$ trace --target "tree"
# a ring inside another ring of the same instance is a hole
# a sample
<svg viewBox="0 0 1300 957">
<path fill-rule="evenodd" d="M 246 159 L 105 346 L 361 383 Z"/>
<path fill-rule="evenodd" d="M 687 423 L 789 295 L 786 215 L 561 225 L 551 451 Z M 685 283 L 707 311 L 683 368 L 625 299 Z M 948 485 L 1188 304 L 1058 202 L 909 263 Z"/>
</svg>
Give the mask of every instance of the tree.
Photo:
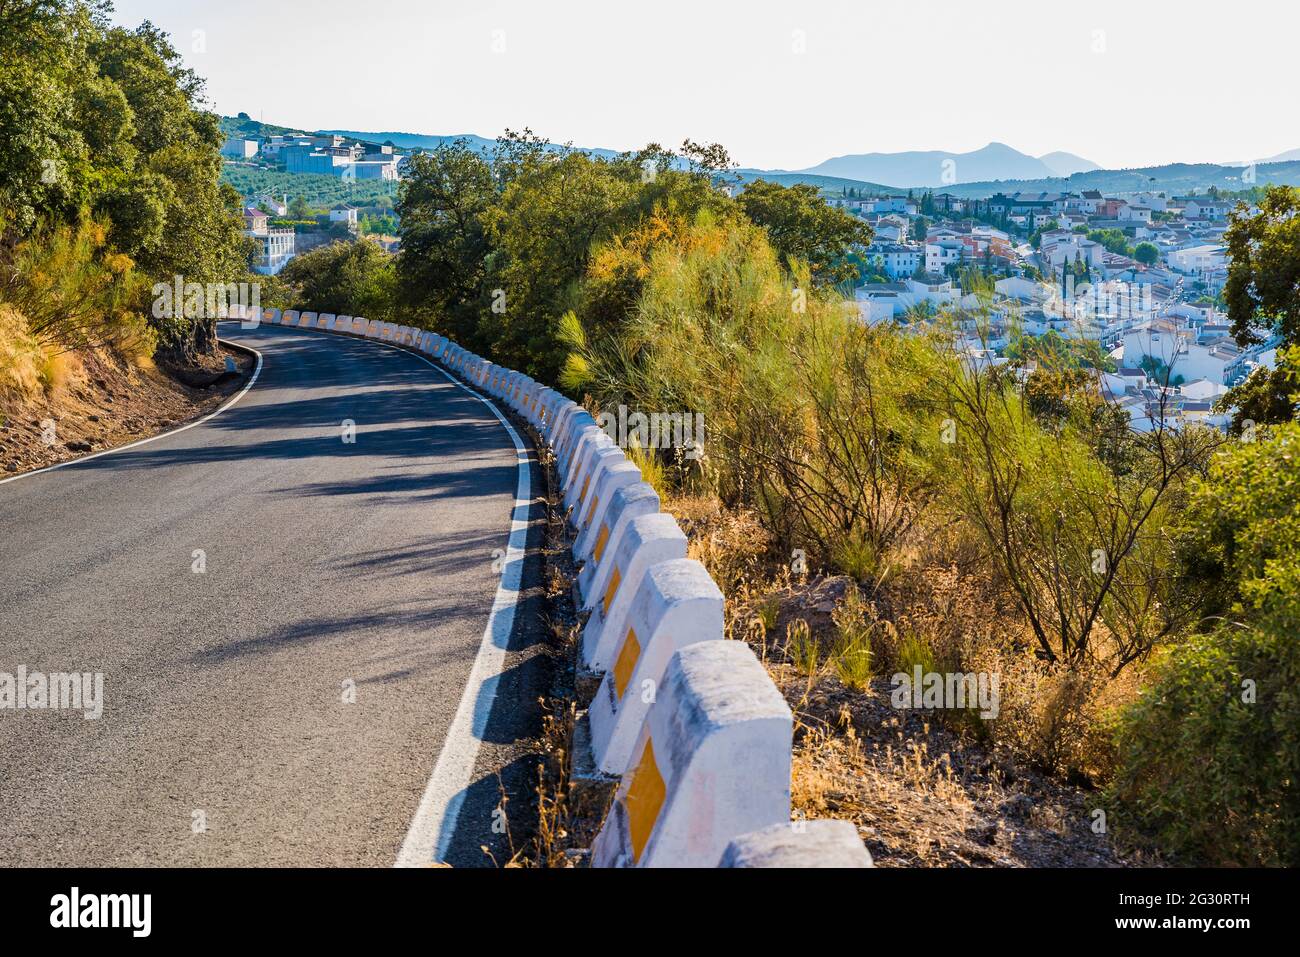
<svg viewBox="0 0 1300 957">
<path fill-rule="evenodd" d="M 293 301 L 297 308 L 329 313 L 360 315 L 370 319 L 393 321 L 396 317 L 396 271 L 393 258 L 372 241 L 364 238 L 320 247 L 291 259 L 280 274 L 280 279 L 292 288 Z"/>
<path fill-rule="evenodd" d="M 1221 865 L 1294 866 L 1300 863 L 1300 662 L 1300 453 L 1300 424 L 1286 422 L 1260 441 L 1235 443 L 1217 457 L 1206 476 L 1192 483 L 1180 549 L 1187 567 L 1187 588 L 1209 593 L 1207 631 L 1176 647 L 1155 670 L 1150 688 L 1123 714 L 1119 729 L 1119 770 L 1109 792 L 1122 814 L 1161 839 L 1161 843 L 1192 860 Z"/>
<path fill-rule="evenodd" d="M 1269 186 L 1259 204 L 1257 215 L 1232 214 L 1224 239 L 1228 249 L 1228 278 L 1223 292 L 1233 336 L 1242 347 L 1262 342 L 1261 329 L 1280 336 L 1286 346 L 1300 345 L 1300 215 L 1300 190 L 1289 186 Z M 1297 391 L 1291 372 L 1279 370 L 1272 374 L 1255 374 L 1224 396 L 1225 406 L 1250 409 L 1248 414 L 1238 411 L 1237 422 L 1248 418 L 1260 424 L 1283 422 L 1296 416 L 1292 394 Z"/>
<path fill-rule="evenodd" d="M 498 202 L 496 179 L 486 158 L 462 139 L 411 158 L 397 208 L 401 223 L 402 252 L 397 264 L 402 300 L 415 308 L 430 310 L 436 326 L 469 348 L 479 344 L 477 325 L 489 294 L 485 286 L 491 246 L 484 217 Z"/>
<path fill-rule="evenodd" d="M 1229 272 L 1224 292 L 1234 337 L 1244 346 L 1261 341 L 1256 327 L 1275 329 L 1289 344 L 1300 341 L 1300 190 L 1289 186 L 1270 186 L 1255 216 L 1233 214 L 1224 238 L 1228 248 Z"/>
<path fill-rule="evenodd" d="M 637 218 L 641 168 L 632 162 L 608 162 L 574 150 L 560 155 L 544 154 L 527 157 L 511 174 L 498 202 L 484 213 L 485 231 L 496 253 L 490 278 L 499 307 L 481 317 L 480 328 L 498 360 L 539 378 L 555 380 L 562 358 L 554 348 L 559 320 L 573 304 L 577 285 L 585 274 L 595 247 L 611 239 Z"/>
<path fill-rule="evenodd" d="M 1159 248 L 1152 243 L 1148 242 L 1142 242 L 1135 247 L 1133 257 L 1138 263 L 1149 266 L 1155 264 L 1159 258 Z"/>
<path fill-rule="evenodd" d="M 833 285 L 853 280 L 857 269 L 849 258 L 855 246 L 868 246 L 872 236 L 871 228 L 863 221 L 826 203 L 815 186 L 801 183 L 786 187 L 761 179 L 748 184 L 739 197 L 739 205 L 750 220 L 766 229 L 773 247 L 784 262 L 796 260 L 808 263 L 814 282 L 820 285 Z"/>
<path fill-rule="evenodd" d="M 149 279 L 169 282 L 179 274 L 189 283 L 232 282 L 248 277 L 237 193 L 219 183 L 221 134 L 217 118 L 202 108 L 202 80 L 185 67 L 166 35 L 146 21 L 134 31 L 111 27 L 103 4 L 16 1 L 0 4 L 0 155 L 0 212 L 5 250 L 32 236 L 57 237 L 59 223 L 76 228 L 92 219 L 107 226 L 109 240 L 97 253 L 105 260 L 122 254 Z M 215 346 L 215 317 L 170 315 L 150 318 L 166 357 L 186 359 Z M 148 313 L 147 284 L 134 306 Z"/>
</svg>

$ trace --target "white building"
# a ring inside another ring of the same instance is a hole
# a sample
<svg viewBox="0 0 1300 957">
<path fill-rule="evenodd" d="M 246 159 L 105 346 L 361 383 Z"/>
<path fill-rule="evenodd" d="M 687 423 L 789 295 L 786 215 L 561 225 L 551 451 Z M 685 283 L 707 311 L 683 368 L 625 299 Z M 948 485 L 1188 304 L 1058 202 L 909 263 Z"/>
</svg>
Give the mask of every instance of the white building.
<svg viewBox="0 0 1300 957">
<path fill-rule="evenodd" d="M 329 218 L 331 223 L 342 223 L 347 225 L 351 229 L 356 229 L 358 225 L 358 209 L 348 204 L 340 204 L 329 211 Z"/>
<path fill-rule="evenodd" d="M 221 149 L 221 155 L 230 158 L 245 160 L 256 156 L 259 151 L 260 145 L 258 140 L 239 137 L 231 137 L 226 140 Z"/>
</svg>

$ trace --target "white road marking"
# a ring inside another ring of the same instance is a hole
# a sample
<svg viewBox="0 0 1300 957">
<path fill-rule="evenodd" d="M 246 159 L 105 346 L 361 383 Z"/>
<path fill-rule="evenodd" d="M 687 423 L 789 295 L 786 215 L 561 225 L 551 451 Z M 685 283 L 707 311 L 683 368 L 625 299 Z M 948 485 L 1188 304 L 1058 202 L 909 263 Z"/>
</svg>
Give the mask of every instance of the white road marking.
<svg viewBox="0 0 1300 957">
<path fill-rule="evenodd" d="M 463 807 L 502 671 L 521 591 L 531 491 L 528 452 L 516 431 L 491 401 L 458 380 L 420 352 L 402 349 L 430 364 L 449 381 L 488 407 L 501 423 L 515 446 L 518 472 L 517 487 L 502 574 L 481 642 L 456 712 L 394 865 L 398 867 L 420 867 L 444 860 Z"/>
<path fill-rule="evenodd" d="M 174 435 L 203 424 L 233 406 L 248 392 L 258 379 L 263 366 L 263 357 L 260 352 L 247 346 L 242 346 L 253 352 L 257 358 L 256 366 L 253 373 L 245 387 L 229 401 L 213 412 L 195 421 L 164 433 L 127 444 L 70 460 L 0 480 L 0 485 L 96 459 L 103 456 L 128 450 Z M 218 342 L 226 341 L 219 338 Z"/>
</svg>

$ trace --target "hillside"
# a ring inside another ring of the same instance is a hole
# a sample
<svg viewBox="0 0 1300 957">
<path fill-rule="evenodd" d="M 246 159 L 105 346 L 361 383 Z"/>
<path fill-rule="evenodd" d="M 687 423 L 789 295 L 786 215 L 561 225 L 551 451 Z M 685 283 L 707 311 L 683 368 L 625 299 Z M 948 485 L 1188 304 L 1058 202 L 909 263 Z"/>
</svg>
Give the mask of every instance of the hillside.
<svg viewBox="0 0 1300 957">
<path fill-rule="evenodd" d="M 1041 160 L 1020 152 L 1005 144 L 993 142 L 978 150 L 962 153 L 943 151 L 918 151 L 858 154 L 835 157 L 815 166 L 797 172 L 841 177 L 908 186 L 940 187 L 950 182 L 965 183 L 992 179 L 1029 178 L 1051 176 L 1054 170 Z"/>
<path fill-rule="evenodd" d="M 982 181 L 938 187 L 912 186 L 887 186 L 861 180 L 804 173 L 780 172 L 746 169 L 738 171 L 744 181 L 763 179 L 788 185 L 798 182 L 813 183 L 833 192 L 850 187 L 869 193 L 919 191 L 930 188 L 964 198 L 986 198 L 998 192 L 1022 192 L 1098 190 L 1104 193 L 1119 193 L 1152 190 L 1182 194 L 1207 191 L 1212 185 L 1224 190 L 1243 190 L 1240 167 L 1212 164 L 1173 164 L 1165 166 L 1123 170 L 1098 170 L 1077 173 L 1067 177 L 1051 177 Z M 1300 160 L 1282 163 L 1262 164 L 1256 167 L 1256 185 L 1279 184 L 1300 186 Z"/>
<path fill-rule="evenodd" d="M 931 189 L 966 198 L 985 198 L 999 192 L 1058 191 L 1092 189 L 1110 193 L 1156 190 L 1177 193 L 1204 192 L 1212 186 L 1229 190 L 1243 189 L 1241 166 L 1226 164 L 1174 164 L 1119 170 L 1100 169 L 1085 158 L 1058 150 L 1035 158 L 1000 143 L 992 143 L 968 154 L 939 151 L 855 154 L 835 158 L 801 171 L 741 168 L 736 171 L 742 183 L 762 179 L 782 184 L 810 183 L 832 193 L 852 188 L 869 194 Z M 315 132 L 339 134 L 368 143 L 390 143 L 401 150 L 430 149 L 464 138 L 477 151 L 488 152 L 496 141 L 476 134 L 435 135 L 393 131 L 367 131 L 332 129 Z M 1300 185 L 1300 157 L 1256 165 L 1256 184 Z M 221 117 L 222 129 L 229 135 L 264 136 L 298 130 L 245 118 Z M 596 147 L 576 147 L 603 158 L 618 155 L 618 151 Z M 952 160 L 956 183 L 943 183 L 944 161 Z M 275 185 L 274 192 L 293 191 L 302 184 L 295 181 Z M 1056 174 L 1076 168 L 1068 177 Z M 1295 157 L 1299 150 L 1278 157 Z"/>
<path fill-rule="evenodd" d="M 495 145 L 496 140 L 469 133 L 461 134 L 437 135 L 396 132 L 371 132 L 336 129 L 319 131 L 323 133 L 337 134 L 367 142 L 390 143 L 400 149 L 411 150 L 420 149 L 431 150 L 443 145 L 464 139 L 472 149 L 481 152 L 489 152 Z M 619 155 L 619 151 L 595 147 L 576 147 L 590 154 L 607 158 Z M 552 149 L 561 149 L 561 144 L 550 143 L 546 145 Z"/>
</svg>

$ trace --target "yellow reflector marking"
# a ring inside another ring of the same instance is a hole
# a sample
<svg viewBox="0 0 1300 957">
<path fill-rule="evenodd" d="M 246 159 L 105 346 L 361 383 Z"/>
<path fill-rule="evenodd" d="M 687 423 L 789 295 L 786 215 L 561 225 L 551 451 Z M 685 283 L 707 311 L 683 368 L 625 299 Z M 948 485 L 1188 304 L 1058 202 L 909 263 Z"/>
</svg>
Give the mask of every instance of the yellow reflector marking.
<svg viewBox="0 0 1300 957">
<path fill-rule="evenodd" d="M 616 565 L 611 576 L 603 602 L 603 614 L 608 615 L 611 604 L 621 580 L 621 575 L 619 570 Z"/>
<path fill-rule="evenodd" d="M 621 700 L 630 681 L 640 654 L 640 646 L 635 630 L 630 627 L 615 665 L 614 672 L 615 688 L 618 700 Z"/>
<path fill-rule="evenodd" d="M 584 523 L 585 526 L 589 526 L 594 518 L 594 514 L 599 504 L 599 495 L 593 495 L 593 500 Z"/>
<path fill-rule="evenodd" d="M 625 798 L 625 804 L 628 815 L 629 831 L 635 860 L 639 861 L 655 824 L 666 794 L 665 784 L 656 763 L 651 739 L 647 736 L 645 746 Z"/>
<path fill-rule="evenodd" d="M 599 562 L 607 543 L 610 532 L 607 523 L 602 523 L 601 529 L 593 551 L 593 558 L 595 562 Z"/>
<path fill-rule="evenodd" d="M 589 472 L 584 480 L 584 481 L 578 501 L 580 505 L 585 499 L 588 489 L 591 476 Z"/>
</svg>

